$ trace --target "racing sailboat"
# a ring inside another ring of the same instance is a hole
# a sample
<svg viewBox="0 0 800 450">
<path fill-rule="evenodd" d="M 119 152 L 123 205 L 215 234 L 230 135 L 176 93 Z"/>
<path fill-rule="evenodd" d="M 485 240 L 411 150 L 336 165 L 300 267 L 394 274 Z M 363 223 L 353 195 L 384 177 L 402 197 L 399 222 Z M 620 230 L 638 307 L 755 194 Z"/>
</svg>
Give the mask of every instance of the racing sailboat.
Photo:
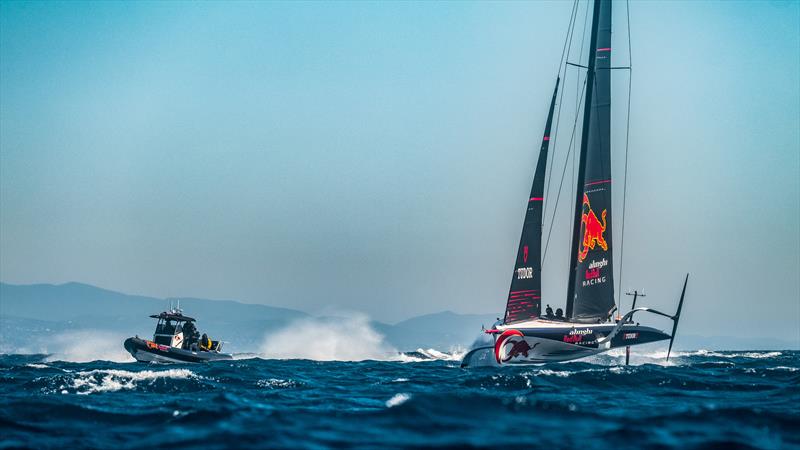
<svg viewBox="0 0 800 450">
<path fill-rule="evenodd" d="M 587 66 L 566 63 L 586 70 L 583 105 L 583 117 L 570 250 L 570 265 L 565 314 L 559 309 L 555 315 L 549 307 L 545 316 L 541 314 L 541 288 L 544 190 L 551 130 L 560 80 L 558 76 L 549 109 L 509 291 L 504 318 L 484 332 L 488 335 L 464 356 L 461 367 L 479 365 L 532 364 L 576 359 L 619 348 L 665 340 L 670 340 L 667 359 L 672 347 L 688 280 L 687 274 L 675 316 L 644 307 L 633 308 L 622 317 L 613 315 L 617 309 L 614 293 L 612 246 L 611 103 L 611 64 L 611 0 L 594 0 L 588 7 L 593 11 Z M 633 322 L 633 316 L 642 311 L 670 318 L 674 322 L 671 334 Z"/>
</svg>

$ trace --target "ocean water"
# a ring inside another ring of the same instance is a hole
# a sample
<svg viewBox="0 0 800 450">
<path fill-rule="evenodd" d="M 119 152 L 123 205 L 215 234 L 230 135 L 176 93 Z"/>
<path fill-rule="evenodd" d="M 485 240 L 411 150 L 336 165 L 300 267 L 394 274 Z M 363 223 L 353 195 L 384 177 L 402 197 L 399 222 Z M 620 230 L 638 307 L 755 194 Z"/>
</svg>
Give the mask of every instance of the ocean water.
<svg viewBox="0 0 800 450">
<path fill-rule="evenodd" d="M 407 447 L 492 448 L 514 446 L 518 448 L 800 448 L 800 352 L 698 352 L 680 352 L 666 364 L 662 354 L 635 355 L 633 365 L 624 367 L 621 354 L 601 355 L 585 361 L 540 366 L 460 369 L 457 356 L 428 351 L 402 355 L 389 361 L 331 362 L 247 358 L 201 365 L 155 365 L 98 361 L 86 363 L 62 362 L 43 355 L 0 355 L 0 446 L 47 448 L 242 448 L 403 448 Z"/>
</svg>

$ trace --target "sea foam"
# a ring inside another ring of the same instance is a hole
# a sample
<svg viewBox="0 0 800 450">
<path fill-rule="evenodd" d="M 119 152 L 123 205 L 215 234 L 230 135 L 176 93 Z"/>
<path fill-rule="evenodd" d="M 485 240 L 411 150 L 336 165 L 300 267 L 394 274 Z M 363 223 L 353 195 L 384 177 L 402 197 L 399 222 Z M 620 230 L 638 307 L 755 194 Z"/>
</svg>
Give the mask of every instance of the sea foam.
<svg viewBox="0 0 800 450">
<path fill-rule="evenodd" d="M 171 369 L 155 371 L 147 370 L 137 372 L 117 369 L 96 369 L 96 370 L 76 372 L 71 384 L 62 388 L 62 393 L 70 393 L 70 389 L 80 395 L 86 395 L 96 393 L 135 389 L 138 383 L 145 381 L 152 381 L 161 378 L 180 379 L 199 378 L 195 373 L 187 369 Z"/>
</svg>

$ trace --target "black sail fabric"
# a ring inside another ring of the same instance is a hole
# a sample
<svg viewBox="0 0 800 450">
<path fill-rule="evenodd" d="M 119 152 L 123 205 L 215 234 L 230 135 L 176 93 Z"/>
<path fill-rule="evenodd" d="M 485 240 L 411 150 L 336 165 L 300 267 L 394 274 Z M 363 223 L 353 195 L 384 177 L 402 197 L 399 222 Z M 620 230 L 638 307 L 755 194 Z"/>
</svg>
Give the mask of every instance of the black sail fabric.
<svg viewBox="0 0 800 450">
<path fill-rule="evenodd" d="M 615 306 L 612 257 L 612 235 L 610 127 L 611 29 L 611 0 L 596 0 L 594 17 L 596 29 L 596 39 L 592 40 L 594 47 L 590 53 L 594 60 L 589 66 L 594 68 L 591 94 L 587 93 L 590 102 L 586 111 L 584 127 L 585 138 L 582 151 L 583 176 L 579 181 L 576 200 L 580 206 L 580 212 L 576 206 L 575 226 L 579 233 L 574 236 L 572 254 L 574 271 L 570 274 L 571 294 L 567 306 L 567 316 L 575 322 L 591 322 L 606 321 Z"/>
<path fill-rule="evenodd" d="M 504 323 L 514 323 L 532 319 L 538 317 L 541 313 L 541 246 L 544 184 L 552 121 L 560 79 L 557 79 L 548 115 L 531 191 L 529 199 L 508 298 Z"/>
</svg>

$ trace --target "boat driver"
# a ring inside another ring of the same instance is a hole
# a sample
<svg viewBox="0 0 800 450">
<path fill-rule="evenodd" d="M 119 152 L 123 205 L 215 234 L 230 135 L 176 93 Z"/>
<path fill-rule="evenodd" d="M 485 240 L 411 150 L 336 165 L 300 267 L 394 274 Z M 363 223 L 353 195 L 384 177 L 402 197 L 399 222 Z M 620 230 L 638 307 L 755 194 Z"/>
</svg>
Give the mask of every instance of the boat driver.
<svg viewBox="0 0 800 450">
<path fill-rule="evenodd" d="M 195 350 L 199 334 L 194 325 L 191 321 L 187 321 L 183 327 L 184 338 L 184 342 L 185 348 Z"/>
<path fill-rule="evenodd" d="M 170 335 L 174 334 L 175 330 L 175 326 L 173 325 L 172 321 L 168 319 L 165 323 L 163 329 L 163 334 L 168 334 Z"/>
</svg>

